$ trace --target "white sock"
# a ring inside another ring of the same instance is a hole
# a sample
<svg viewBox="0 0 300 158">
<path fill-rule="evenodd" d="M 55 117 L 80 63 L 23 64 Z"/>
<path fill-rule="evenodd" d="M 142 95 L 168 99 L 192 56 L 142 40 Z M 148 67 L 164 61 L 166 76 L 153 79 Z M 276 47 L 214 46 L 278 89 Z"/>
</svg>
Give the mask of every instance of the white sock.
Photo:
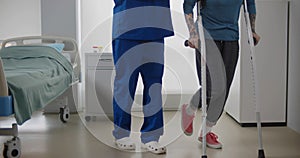
<svg viewBox="0 0 300 158">
<path fill-rule="evenodd" d="M 205 130 L 205 134 L 204 135 L 206 135 L 208 133 L 212 131 L 212 127 L 209 127 L 211 126 L 206 125 Z M 201 128 L 200 137 L 204 136 L 203 135 L 203 124 L 202 124 Z"/>
<path fill-rule="evenodd" d="M 190 105 L 188 106 L 187 106 L 186 110 L 187 114 L 191 116 L 195 114 L 196 110 L 195 108 L 194 110 L 194 107 Z"/>
</svg>

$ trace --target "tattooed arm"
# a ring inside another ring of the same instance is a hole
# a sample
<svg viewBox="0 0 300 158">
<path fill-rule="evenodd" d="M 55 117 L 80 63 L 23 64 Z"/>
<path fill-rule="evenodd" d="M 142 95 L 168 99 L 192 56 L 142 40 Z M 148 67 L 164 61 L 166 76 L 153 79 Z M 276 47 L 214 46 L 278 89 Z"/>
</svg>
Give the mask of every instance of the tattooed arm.
<svg viewBox="0 0 300 158">
<path fill-rule="evenodd" d="M 189 13 L 191 14 L 185 14 L 185 18 L 186 22 L 189 32 L 190 35 L 189 40 L 189 46 L 193 48 L 198 48 L 199 46 L 199 38 L 196 28 L 195 24 L 194 19 L 193 13 Z"/>
<path fill-rule="evenodd" d="M 250 14 L 249 16 L 250 20 L 251 28 L 253 36 L 255 39 L 255 43 L 253 44 L 257 45 L 260 40 L 260 36 L 256 33 L 255 24 L 256 18 L 256 14 Z"/>
<path fill-rule="evenodd" d="M 199 39 L 195 23 L 194 19 L 193 10 L 197 2 L 197 0 L 184 0 L 183 7 L 184 13 L 186 24 L 188 28 L 190 37 L 189 36 L 189 41 L 188 43 L 190 47 L 194 48 L 198 48 L 199 41 L 198 41 Z"/>
<path fill-rule="evenodd" d="M 249 17 L 250 19 L 251 29 L 253 33 L 256 33 L 255 28 L 256 14 L 250 14 Z"/>
</svg>

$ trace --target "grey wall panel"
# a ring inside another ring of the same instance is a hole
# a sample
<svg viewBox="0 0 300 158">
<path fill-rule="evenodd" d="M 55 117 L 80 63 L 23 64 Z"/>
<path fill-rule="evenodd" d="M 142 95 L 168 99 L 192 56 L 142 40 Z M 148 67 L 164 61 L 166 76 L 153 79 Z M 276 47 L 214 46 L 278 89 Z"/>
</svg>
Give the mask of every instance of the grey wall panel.
<svg viewBox="0 0 300 158">
<path fill-rule="evenodd" d="M 69 37 L 75 39 L 76 39 L 76 0 L 41 0 L 41 29 L 42 35 L 60 36 Z"/>
</svg>

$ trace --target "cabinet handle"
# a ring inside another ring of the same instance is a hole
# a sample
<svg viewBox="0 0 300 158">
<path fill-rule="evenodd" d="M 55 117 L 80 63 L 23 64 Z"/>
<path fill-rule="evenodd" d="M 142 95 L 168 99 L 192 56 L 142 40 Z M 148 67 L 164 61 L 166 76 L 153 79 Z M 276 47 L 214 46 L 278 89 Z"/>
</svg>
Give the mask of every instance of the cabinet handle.
<svg viewBox="0 0 300 158">
<path fill-rule="evenodd" d="M 111 59 L 99 59 L 99 61 L 107 62 L 111 62 L 113 60 Z"/>
</svg>

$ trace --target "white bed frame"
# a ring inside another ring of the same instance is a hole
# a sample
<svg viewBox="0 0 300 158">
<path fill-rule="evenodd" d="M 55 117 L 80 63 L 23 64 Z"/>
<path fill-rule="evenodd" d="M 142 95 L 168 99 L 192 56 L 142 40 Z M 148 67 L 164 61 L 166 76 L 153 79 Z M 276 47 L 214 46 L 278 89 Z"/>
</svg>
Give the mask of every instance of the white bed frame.
<svg viewBox="0 0 300 158">
<path fill-rule="evenodd" d="M 76 41 L 70 38 L 50 36 L 25 36 L 27 37 L 22 37 L 7 39 L 2 42 L 2 48 L 11 46 L 34 45 L 40 45 L 52 43 L 62 43 L 65 45 L 62 53 L 68 54 L 70 58 L 71 63 L 73 67 L 74 74 L 73 83 L 69 86 L 71 87 L 79 82 L 81 78 L 81 71 L 80 57 Z M 4 145 L 3 157 L 11 157 L 15 158 L 20 157 L 21 153 L 20 143 L 20 139 L 18 137 L 18 131 L 17 124 L 13 124 L 11 128 L 0 128 L 0 135 L 5 136 L 13 136 L 12 140 L 7 141 Z M 0 95 L 4 96 L 8 96 L 8 90 L 4 72 L 3 68 L 1 65 L 1 57 L 0 60 Z M 65 106 L 60 109 L 60 117 L 61 121 L 65 123 L 69 118 L 69 107 Z M 67 98 L 67 96 L 61 96 L 58 98 Z M 68 95 L 64 93 L 63 95 Z"/>
</svg>

